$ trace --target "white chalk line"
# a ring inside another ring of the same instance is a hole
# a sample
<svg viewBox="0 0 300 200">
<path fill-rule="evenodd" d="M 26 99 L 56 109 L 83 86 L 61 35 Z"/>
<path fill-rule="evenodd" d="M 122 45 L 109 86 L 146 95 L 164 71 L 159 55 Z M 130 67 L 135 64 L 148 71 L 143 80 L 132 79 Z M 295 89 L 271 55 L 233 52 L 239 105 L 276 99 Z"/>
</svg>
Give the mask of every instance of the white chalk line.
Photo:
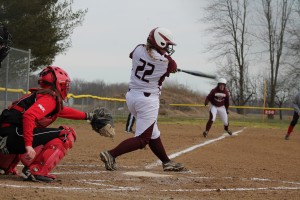
<svg viewBox="0 0 300 200">
<path fill-rule="evenodd" d="M 169 158 L 172 159 L 186 153 L 193 151 L 193 150 L 207 145 L 212 143 L 223 139 L 227 137 L 230 137 L 230 135 L 228 135 L 227 133 L 220 136 L 220 137 L 205 141 L 205 142 L 195 145 L 183 150 L 173 154 L 169 155 Z M 144 167 L 147 169 L 151 169 L 157 166 L 161 165 L 161 161 L 159 160 L 158 160 L 157 161 L 146 166 Z M 238 133 L 243 132 L 243 131 L 245 128 L 242 129 L 238 131 L 232 133 L 234 134 L 231 135 L 238 135 Z"/>
<path fill-rule="evenodd" d="M 109 188 L 101 188 L 79 187 L 67 187 L 45 186 L 36 186 L 20 185 L 4 184 L 0 184 L 0 187 L 22 188 L 43 189 L 61 190 L 66 191 L 77 191 L 88 192 L 92 191 L 96 192 L 105 191 L 138 191 L 142 190 L 142 188 L 137 186 L 133 187 L 131 187 L 115 186 L 110 184 L 96 183 L 92 181 L 88 181 L 82 180 L 81 181 L 77 181 L 79 182 L 98 186 L 111 187 Z M 279 187 L 275 187 L 245 188 L 216 188 L 206 189 L 208 188 L 202 189 L 162 189 L 158 191 L 165 192 L 211 192 L 215 191 L 222 192 L 228 192 L 233 191 L 231 192 L 246 191 L 258 191 L 262 190 L 266 191 L 283 190 L 300 190 L 300 187 L 295 187 L 277 186 Z"/>
<path fill-rule="evenodd" d="M 267 191 L 282 190 L 300 190 L 300 187 L 287 187 L 282 186 L 278 187 L 274 187 L 256 188 L 222 188 L 204 189 L 181 189 L 161 190 L 159 191 L 166 192 L 211 192 L 216 191 L 221 192 L 232 191 L 236 192 L 237 191 L 256 191 L 263 190 Z"/>
<path fill-rule="evenodd" d="M 103 180 L 95 180 L 97 181 L 93 180 L 90 181 L 86 180 L 77 180 L 77 182 L 82 182 L 80 183 L 95 185 L 100 186 L 109 187 L 111 188 L 107 188 L 104 190 L 108 190 L 112 191 L 110 190 L 119 191 L 136 191 L 141 189 L 142 188 L 137 186 L 135 187 L 131 187 L 117 186 L 110 184 L 105 184 L 100 182 L 106 182 Z"/>
</svg>

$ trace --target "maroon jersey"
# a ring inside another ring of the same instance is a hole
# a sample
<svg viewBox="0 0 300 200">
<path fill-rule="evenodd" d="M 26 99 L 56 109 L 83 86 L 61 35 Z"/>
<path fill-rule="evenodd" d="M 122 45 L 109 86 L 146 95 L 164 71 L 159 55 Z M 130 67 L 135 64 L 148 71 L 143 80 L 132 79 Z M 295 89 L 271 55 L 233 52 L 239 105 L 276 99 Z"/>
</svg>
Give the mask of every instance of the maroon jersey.
<svg viewBox="0 0 300 200">
<path fill-rule="evenodd" d="M 219 87 L 218 86 L 211 90 L 211 91 L 208 95 L 205 100 L 205 104 L 209 104 L 207 103 L 209 102 L 213 105 L 217 107 L 225 106 L 226 110 L 228 110 L 229 104 L 229 93 L 227 89 L 225 88 L 223 91 L 219 89 Z"/>
</svg>

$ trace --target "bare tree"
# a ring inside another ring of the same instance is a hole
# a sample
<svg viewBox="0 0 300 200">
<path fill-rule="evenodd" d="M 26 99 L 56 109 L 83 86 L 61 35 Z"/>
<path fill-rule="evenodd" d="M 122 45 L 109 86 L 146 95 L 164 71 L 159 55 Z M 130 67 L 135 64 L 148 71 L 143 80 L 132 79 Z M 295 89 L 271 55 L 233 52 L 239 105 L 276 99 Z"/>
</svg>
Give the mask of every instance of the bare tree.
<svg viewBox="0 0 300 200">
<path fill-rule="evenodd" d="M 296 0 L 295 3 L 294 10 L 293 8 L 292 13 L 289 23 L 290 21 L 287 31 L 289 40 L 287 42 L 288 54 L 288 58 L 286 62 L 285 62 L 289 68 L 289 74 L 295 79 L 300 79 L 300 0 Z"/>
<path fill-rule="evenodd" d="M 248 34 L 247 29 L 248 0 L 212 0 L 206 9 L 207 15 L 204 19 L 206 23 L 210 23 L 211 27 L 207 29 L 214 37 L 214 42 L 210 44 L 208 50 L 215 53 L 214 59 L 221 60 L 225 57 L 226 62 L 222 64 L 220 72 L 224 74 L 228 80 L 228 85 L 231 92 L 231 97 L 234 104 L 240 106 L 244 106 L 253 94 L 253 92 L 249 83 L 248 73 L 247 52 L 250 46 L 249 42 L 247 39 Z M 245 111 L 242 109 L 237 109 L 237 112 L 242 114 Z"/>
<path fill-rule="evenodd" d="M 279 108 L 282 108 L 285 103 L 289 101 L 290 97 L 291 96 L 292 96 L 293 87 L 294 83 L 291 81 L 289 81 L 288 76 L 283 76 L 279 79 L 278 80 L 278 86 L 276 90 L 275 103 Z M 282 119 L 282 110 L 279 110 L 279 114 L 281 121 Z"/>
<path fill-rule="evenodd" d="M 275 99 L 277 90 L 276 89 L 278 85 L 278 79 L 280 68 L 282 63 L 281 62 L 283 51 L 284 46 L 286 29 L 289 18 L 291 13 L 292 7 L 294 3 L 294 0 L 262 0 L 263 12 L 265 18 L 266 24 L 266 36 L 263 40 L 267 47 L 269 55 L 270 69 L 270 75 L 268 83 L 268 87 L 269 89 L 267 101 L 269 107 L 275 107 Z"/>
</svg>

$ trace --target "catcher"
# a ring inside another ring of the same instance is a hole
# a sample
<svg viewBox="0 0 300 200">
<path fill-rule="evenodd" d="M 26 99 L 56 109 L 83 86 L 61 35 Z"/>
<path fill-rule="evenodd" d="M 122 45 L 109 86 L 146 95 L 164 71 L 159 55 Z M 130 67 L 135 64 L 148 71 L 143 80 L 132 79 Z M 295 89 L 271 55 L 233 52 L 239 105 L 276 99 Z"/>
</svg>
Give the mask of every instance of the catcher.
<svg viewBox="0 0 300 200">
<path fill-rule="evenodd" d="M 63 69 L 53 66 L 48 66 L 40 73 L 38 83 L 41 88 L 30 89 L 31 93 L 26 95 L 14 102 L 8 109 L 4 109 L 0 117 L 0 168 L 2 174 L 18 174 L 16 166 L 20 160 L 23 164 L 22 175 L 24 180 L 35 181 L 49 182 L 53 181 L 56 177 L 50 174 L 52 170 L 73 146 L 76 139 L 76 133 L 73 128 L 66 126 L 61 126 L 57 128 L 46 128 L 59 117 L 76 120 L 88 120 L 91 122 L 93 129 L 102 135 L 112 137 L 114 134 L 113 121 L 111 115 L 104 109 L 98 109 L 91 113 L 86 113 L 63 105 L 63 101 L 66 100 L 69 89 L 70 79 L 68 75 Z"/>
</svg>

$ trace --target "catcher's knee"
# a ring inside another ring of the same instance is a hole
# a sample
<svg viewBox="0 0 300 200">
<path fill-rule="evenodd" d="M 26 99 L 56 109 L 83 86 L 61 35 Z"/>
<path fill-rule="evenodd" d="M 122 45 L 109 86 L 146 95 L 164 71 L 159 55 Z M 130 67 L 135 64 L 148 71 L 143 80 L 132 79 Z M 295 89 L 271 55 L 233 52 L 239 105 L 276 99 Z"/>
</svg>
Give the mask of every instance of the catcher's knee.
<svg viewBox="0 0 300 200">
<path fill-rule="evenodd" d="M 59 137 L 62 141 L 65 148 L 67 149 L 71 149 L 73 147 L 74 143 L 76 140 L 76 133 L 74 129 L 70 127 L 66 126 L 60 126 L 61 130 L 62 129 L 59 135 Z"/>
</svg>

